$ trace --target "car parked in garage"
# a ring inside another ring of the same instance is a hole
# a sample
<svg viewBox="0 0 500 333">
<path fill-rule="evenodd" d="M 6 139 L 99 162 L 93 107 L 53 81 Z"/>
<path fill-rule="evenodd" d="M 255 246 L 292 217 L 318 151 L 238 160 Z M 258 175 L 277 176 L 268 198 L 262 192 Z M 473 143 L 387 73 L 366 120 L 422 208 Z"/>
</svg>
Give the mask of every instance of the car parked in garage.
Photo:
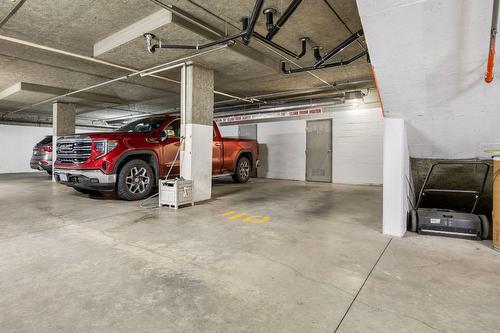
<svg viewBox="0 0 500 333">
<path fill-rule="evenodd" d="M 181 143 L 180 134 L 180 118 L 165 115 L 140 119 L 126 125 L 114 132 L 90 133 L 59 138 L 57 144 L 57 159 L 55 165 L 55 177 L 58 182 L 72 187 L 76 190 L 83 193 L 91 193 L 97 191 L 116 191 L 118 197 L 127 200 L 138 200 L 148 197 L 153 190 L 159 178 L 165 177 L 170 170 L 169 178 L 177 177 L 180 172 L 179 158 L 175 159 Z M 231 174 L 234 180 L 241 183 L 247 182 L 251 172 L 258 164 L 258 143 L 254 140 L 223 138 L 217 126 L 214 121 L 213 130 L 213 145 L 212 168 L 213 175 Z"/>
<path fill-rule="evenodd" d="M 32 156 L 30 162 L 30 167 L 35 170 L 46 171 L 50 176 L 52 173 L 52 149 L 53 151 L 52 142 L 52 136 L 47 136 L 36 144 L 33 149 Z"/>
</svg>

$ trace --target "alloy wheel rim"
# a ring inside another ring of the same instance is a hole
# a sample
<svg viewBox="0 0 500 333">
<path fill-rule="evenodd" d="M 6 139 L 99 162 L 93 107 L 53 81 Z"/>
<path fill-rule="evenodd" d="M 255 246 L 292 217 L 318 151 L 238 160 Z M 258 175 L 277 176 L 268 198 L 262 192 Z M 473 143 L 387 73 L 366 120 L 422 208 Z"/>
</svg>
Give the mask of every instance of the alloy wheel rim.
<svg viewBox="0 0 500 333">
<path fill-rule="evenodd" d="M 250 172 L 250 166 L 249 162 L 245 160 L 241 162 L 239 173 L 241 178 L 244 179 L 248 177 Z"/>
<path fill-rule="evenodd" d="M 144 193 L 147 189 L 150 183 L 150 178 L 148 175 L 147 170 L 143 167 L 139 169 L 137 167 L 133 167 L 126 178 L 126 184 L 129 191 L 134 194 L 140 193 Z"/>
</svg>

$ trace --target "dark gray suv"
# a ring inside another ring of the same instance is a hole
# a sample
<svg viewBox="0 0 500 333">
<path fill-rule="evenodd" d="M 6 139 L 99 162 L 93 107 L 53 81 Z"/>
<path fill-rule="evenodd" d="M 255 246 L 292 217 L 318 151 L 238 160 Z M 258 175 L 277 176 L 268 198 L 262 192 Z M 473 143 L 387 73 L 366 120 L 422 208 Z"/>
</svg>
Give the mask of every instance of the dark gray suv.
<svg viewBox="0 0 500 333">
<path fill-rule="evenodd" d="M 45 171 L 50 175 L 52 174 L 52 136 L 47 136 L 35 145 L 30 162 L 31 168 L 36 170 Z"/>
</svg>

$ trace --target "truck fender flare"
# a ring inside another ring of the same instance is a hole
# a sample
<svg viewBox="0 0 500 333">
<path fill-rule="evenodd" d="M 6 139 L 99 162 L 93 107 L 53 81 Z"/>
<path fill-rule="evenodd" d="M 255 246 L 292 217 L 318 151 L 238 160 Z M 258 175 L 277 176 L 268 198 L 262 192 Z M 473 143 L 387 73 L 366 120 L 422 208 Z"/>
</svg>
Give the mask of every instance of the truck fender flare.
<svg viewBox="0 0 500 333">
<path fill-rule="evenodd" d="M 252 169 L 255 162 L 254 157 L 254 156 L 251 150 L 244 149 L 246 150 L 240 150 L 237 155 L 235 161 L 235 168 L 237 163 L 237 162 L 240 158 L 242 154 L 244 154 L 249 153 L 251 157 L 252 161 L 251 160 L 252 165 Z"/>
<path fill-rule="evenodd" d="M 157 178 L 158 180 L 159 174 L 159 167 L 158 158 L 155 152 L 150 150 L 134 150 L 132 151 L 128 151 L 121 155 L 117 162 L 114 166 L 113 171 L 114 173 L 118 173 L 118 168 L 125 159 L 131 156 L 138 155 L 149 155 L 152 159 L 152 167 L 154 171 Z"/>
</svg>

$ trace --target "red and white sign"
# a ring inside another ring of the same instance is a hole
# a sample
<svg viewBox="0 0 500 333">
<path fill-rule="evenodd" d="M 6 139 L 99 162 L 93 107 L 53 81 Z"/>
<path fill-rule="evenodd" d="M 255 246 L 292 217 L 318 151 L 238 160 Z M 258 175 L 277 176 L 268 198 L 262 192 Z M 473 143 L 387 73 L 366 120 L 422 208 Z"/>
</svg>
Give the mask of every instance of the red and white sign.
<svg viewBox="0 0 500 333">
<path fill-rule="evenodd" d="M 322 113 L 322 108 L 314 108 L 312 109 L 308 109 L 288 111 L 279 112 L 263 113 L 259 113 L 248 115 L 243 115 L 223 117 L 219 117 L 214 119 L 216 123 L 220 124 L 256 120 L 268 119 L 277 118 L 296 117 L 309 115 L 320 114 Z"/>
</svg>

